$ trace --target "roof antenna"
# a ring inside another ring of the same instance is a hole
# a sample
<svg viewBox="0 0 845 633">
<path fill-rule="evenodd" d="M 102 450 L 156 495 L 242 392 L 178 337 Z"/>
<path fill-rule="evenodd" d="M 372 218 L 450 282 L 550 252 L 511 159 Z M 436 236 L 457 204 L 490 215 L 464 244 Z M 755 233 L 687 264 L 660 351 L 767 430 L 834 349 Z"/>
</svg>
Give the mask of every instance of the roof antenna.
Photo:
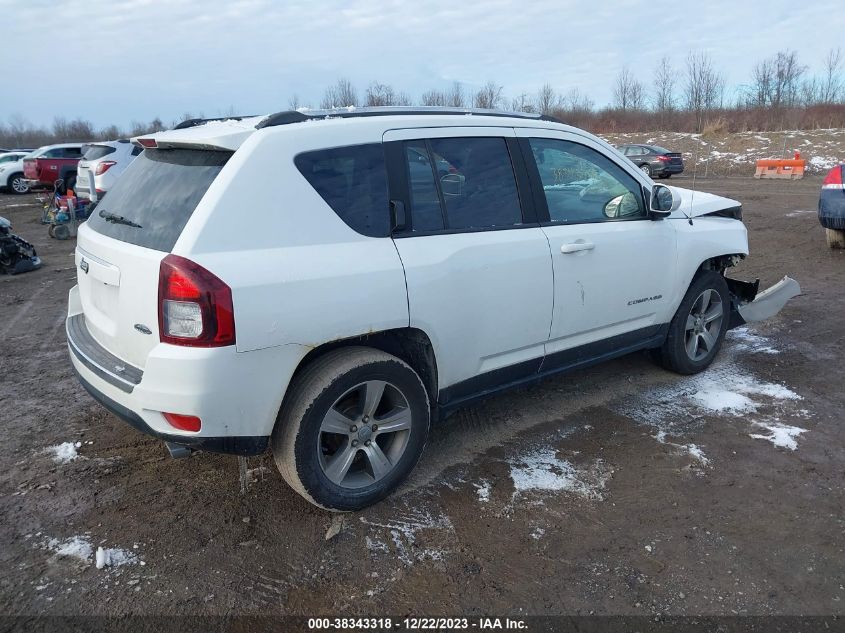
<svg viewBox="0 0 845 633">
<path fill-rule="evenodd" d="M 696 143 L 694 155 L 694 164 L 693 175 L 692 190 L 690 198 L 689 212 L 685 214 L 690 226 L 693 226 L 693 220 L 692 218 L 694 197 L 696 190 L 696 181 L 698 160 L 700 145 L 700 138 L 696 138 Z M 699 115 L 698 125 L 699 135 L 701 134 L 701 115 Z"/>
</svg>

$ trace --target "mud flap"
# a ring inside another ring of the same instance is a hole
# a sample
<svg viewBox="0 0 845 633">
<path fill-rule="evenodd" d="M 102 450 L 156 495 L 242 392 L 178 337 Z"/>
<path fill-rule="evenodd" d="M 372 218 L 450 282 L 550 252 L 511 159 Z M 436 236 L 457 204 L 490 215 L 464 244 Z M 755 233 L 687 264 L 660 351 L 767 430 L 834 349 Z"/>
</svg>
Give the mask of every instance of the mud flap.
<svg viewBox="0 0 845 633">
<path fill-rule="evenodd" d="M 752 300 L 736 305 L 736 312 L 739 317 L 739 322 L 735 324 L 732 317 L 732 327 L 747 322 L 753 322 L 765 320 L 775 315 L 784 307 L 788 300 L 800 294 L 801 290 L 799 285 L 795 280 L 785 276 L 782 280 L 758 294 Z"/>
</svg>

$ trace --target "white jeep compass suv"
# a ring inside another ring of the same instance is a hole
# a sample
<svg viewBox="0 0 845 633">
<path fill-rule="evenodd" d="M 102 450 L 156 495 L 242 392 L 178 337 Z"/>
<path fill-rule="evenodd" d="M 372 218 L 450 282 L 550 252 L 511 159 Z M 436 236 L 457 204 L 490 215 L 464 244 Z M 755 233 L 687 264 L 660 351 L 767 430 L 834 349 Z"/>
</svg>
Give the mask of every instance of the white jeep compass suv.
<svg viewBox="0 0 845 633">
<path fill-rule="evenodd" d="M 72 363 L 82 384 L 100 403 L 140 431 L 165 440 L 170 446 L 254 456 L 271 448 L 283 477 L 303 498 L 330 510 L 355 510 L 384 498 L 407 476 L 422 454 L 431 419 L 494 392 L 639 350 L 650 349 L 665 367 L 687 375 L 710 365 L 729 326 L 775 314 L 798 287 L 788 278 L 756 299 L 757 284 L 726 279 L 724 271 L 749 252 L 738 201 L 656 185 L 609 144 L 585 132 L 536 115 L 474 110 L 364 108 L 355 110 L 284 112 L 265 117 L 187 122 L 176 129 L 133 139 L 143 150 L 80 228 L 75 258 L 79 283 L 70 291 L 67 333 Z"/>
</svg>

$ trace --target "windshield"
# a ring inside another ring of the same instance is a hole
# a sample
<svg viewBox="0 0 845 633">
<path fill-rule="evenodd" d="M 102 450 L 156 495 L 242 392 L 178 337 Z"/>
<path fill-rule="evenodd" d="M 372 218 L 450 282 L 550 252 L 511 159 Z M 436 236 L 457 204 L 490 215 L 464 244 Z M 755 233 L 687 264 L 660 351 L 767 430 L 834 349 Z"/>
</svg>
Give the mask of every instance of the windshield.
<svg viewBox="0 0 845 633">
<path fill-rule="evenodd" d="M 197 205 L 232 154 L 232 152 L 185 149 L 167 150 L 147 149 L 133 161 L 108 193 L 97 205 L 88 223 L 97 232 L 131 244 L 166 252 L 171 250 Z"/>
<path fill-rule="evenodd" d="M 92 161 L 100 159 L 115 152 L 116 148 L 106 145 L 91 145 L 84 148 L 83 160 Z"/>
</svg>

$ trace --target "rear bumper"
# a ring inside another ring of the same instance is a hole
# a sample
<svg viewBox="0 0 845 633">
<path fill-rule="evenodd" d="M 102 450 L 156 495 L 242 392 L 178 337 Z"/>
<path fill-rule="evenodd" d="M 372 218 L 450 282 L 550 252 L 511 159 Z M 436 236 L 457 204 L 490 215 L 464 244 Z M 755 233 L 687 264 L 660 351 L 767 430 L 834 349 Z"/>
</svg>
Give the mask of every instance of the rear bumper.
<svg viewBox="0 0 845 633">
<path fill-rule="evenodd" d="M 684 169 L 684 165 L 665 165 L 659 170 L 662 175 L 670 174 L 668 175 L 674 175 L 678 174 L 683 173 Z"/>
<path fill-rule="evenodd" d="M 211 452 L 249 456 L 261 454 L 266 451 L 269 444 L 269 436 L 232 436 L 216 437 L 176 435 L 164 433 L 154 430 L 138 415 L 126 407 L 112 400 L 87 381 L 74 366 L 76 375 L 80 383 L 92 397 L 110 412 L 124 421 L 137 430 L 143 433 L 165 441 L 189 447 L 196 450 L 202 450 Z"/>
<path fill-rule="evenodd" d="M 283 397 L 294 371 L 308 350 L 300 345 L 283 345 L 246 352 L 237 352 L 234 346 L 210 349 L 156 344 L 146 357 L 143 368 L 131 366 L 104 347 L 89 332 L 81 309 L 78 288 L 73 287 L 69 297 L 69 316 L 66 322 L 70 360 L 80 381 L 93 397 L 110 411 L 144 433 L 173 443 L 204 450 L 248 455 L 263 452 L 267 447 Z M 199 417 L 203 424 L 199 432 L 183 431 L 170 426 L 162 412 L 168 412 Z"/>
</svg>

